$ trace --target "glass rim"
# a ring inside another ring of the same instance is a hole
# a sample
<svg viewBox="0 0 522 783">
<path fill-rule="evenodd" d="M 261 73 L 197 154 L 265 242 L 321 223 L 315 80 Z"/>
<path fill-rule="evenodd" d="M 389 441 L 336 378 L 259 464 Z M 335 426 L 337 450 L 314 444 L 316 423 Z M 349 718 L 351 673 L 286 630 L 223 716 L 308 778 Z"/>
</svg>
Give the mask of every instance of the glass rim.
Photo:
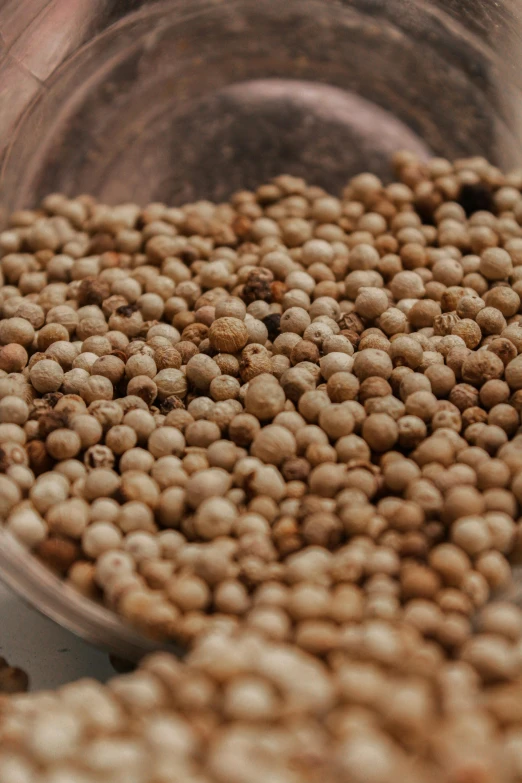
<svg viewBox="0 0 522 783">
<path fill-rule="evenodd" d="M 134 629 L 113 611 L 99 603 L 82 595 L 63 581 L 20 544 L 9 531 L 0 528 L 0 579 L 19 597 L 42 614 L 89 643 L 125 660 L 138 661 L 145 655 L 159 651 L 167 651 L 180 658 L 187 652 L 183 647 L 172 642 L 166 643 L 149 638 Z"/>
</svg>

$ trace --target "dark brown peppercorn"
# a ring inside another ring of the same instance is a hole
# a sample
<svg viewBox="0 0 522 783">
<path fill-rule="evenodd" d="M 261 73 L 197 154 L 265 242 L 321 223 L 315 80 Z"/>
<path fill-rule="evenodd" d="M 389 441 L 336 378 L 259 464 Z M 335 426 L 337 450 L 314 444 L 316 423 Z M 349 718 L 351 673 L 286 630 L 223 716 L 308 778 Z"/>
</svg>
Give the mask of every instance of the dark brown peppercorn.
<svg viewBox="0 0 522 783">
<path fill-rule="evenodd" d="M 280 325 L 281 315 L 278 313 L 272 313 L 264 318 L 263 322 L 266 327 L 268 331 L 268 338 L 273 342 L 280 333 Z"/>
<path fill-rule="evenodd" d="M 246 304 L 250 304 L 258 299 L 268 303 L 272 302 L 272 295 L 271 284 L 273 281 L 273 275 L 269 270 L 260 268 L 252 271 L 249 275 L 246 282 L 243 287 L 241 297 Z"/>
<path fill-rule="evenodd" d="M 126 317 L 130 317 L 139 310 L 138 304 L 127 304 L 117 308 L 116 313 L 118 315 Z"/>
<path fill-rule="evenodd" d="M 457 200 L 464 209 L 468 217 L 478 211 L 483 211 L 494 212 L 494 202 L 492 192 L 488 187 L 481 183 L 474 184 L 463 184 Z"/>
<path fill-rule="evenodd" d="M 58 402 L 63 396 L 63 394 L 59 392 L 51 392 L 44 395 L 42 399 L 53 409 Z"/>
<path fill-rule="evenodd" d="M 183 262 L 187 264 L 191 264 L 198 259 L 198 254 L 194 247 L 187 247 L 182 249 L 179 253 L 179 257 Z"/>
<path fill-rule="evenodd" d="M 63 411 L 55 411 L 53 410 L 40 416 L 38 423 L 38 431 L 39 437 L 43 440 L 54 430 L 68 427 L 68 420 L 69 418 L 67 413 Z"/>
<path fill-rule="evenodd" d="M 175 396 L 170 396 L 163 401 L 160 406 L 160 410 L 162 414 L 166 414 L 175 409 L 184 409 L 185 405 L 181 399 Z"/>
<path fill-rule="evenodd" d="M 95 305 L 100 306 L 104 300 L 108 298 L 110 294 L 110 286 L 106 281 L 95 277 L 86 277 L 81 282 L 78 291 L 78 302 L 79 306 Z"/>
</svg>

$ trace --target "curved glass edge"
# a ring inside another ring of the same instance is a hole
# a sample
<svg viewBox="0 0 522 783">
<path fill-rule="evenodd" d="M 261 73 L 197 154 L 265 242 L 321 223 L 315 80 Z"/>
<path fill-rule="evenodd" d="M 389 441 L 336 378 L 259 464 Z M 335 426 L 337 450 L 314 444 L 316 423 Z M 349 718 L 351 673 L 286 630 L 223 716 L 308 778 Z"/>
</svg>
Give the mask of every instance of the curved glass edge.
<svg viewBox="0 0 522 783">
<path fill-rule="evenodd" d="M 21 598 L 41 613 L 89 643 L 125 660 L 136 662 L 146 655 L 159 650 L 170 652 L 177 657 L 183 657 L 186 651 L 181 645 L 157 642 L 142 635 L 136 631 L 108 609 L 83 596 L 71 587 L 64 583 L 33 556 L 6 530 L 0 529 L 0 579 Z"/>
</svg>

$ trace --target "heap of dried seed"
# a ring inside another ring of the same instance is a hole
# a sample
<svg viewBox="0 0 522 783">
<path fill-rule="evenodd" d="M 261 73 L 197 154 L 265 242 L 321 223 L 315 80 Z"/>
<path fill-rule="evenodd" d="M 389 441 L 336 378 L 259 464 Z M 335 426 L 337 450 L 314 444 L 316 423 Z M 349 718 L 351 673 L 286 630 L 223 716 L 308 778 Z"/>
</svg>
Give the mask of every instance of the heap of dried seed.
<svg viewBox="0 0 522 783">
<path fill-rule="evenodd" d="M 339 200 L 293 176 L 282 176 L 252 192 L 237 193 L 228 204 L 197 203 L 174 209 L 161 204 L 106 206 L 89 197 L 47 196 L 39 210 L 15 212 L 0 239 L 0 470 L 0 514 L 8 531 L 83 594 L 100 600 L 147 633 L 190 643 L 213 626 L 246 627 L 321 656 L 344 647 L 345 634 L 366 619 L 407 622 L 451 657 L 473 645 L 471 618 L 510 577 L 509 560 L 522 556 L 521 481 L 522 335 L 522 274 L 522 173 L 503 175 L 483 159 L 420 162 L 406 152 L 394 158 L 399 181 L 387 186 L 370 173 L 353 178 Z"/>
<path fill-rule="evenodd" d="M 515 783 L 522 779 L 522 733 L 520 727 L 522 668 L 519 662 L 516 676 L 508 683 L 495 679 L 483 683 L 469 662 L 445 660 L 436 646 L 425 641 L 410 625 L 374 619 L 363 622 L 348 648 L 329 657 L 328 665 L 293 646 L 267 640 L 249 631 L 228 635 L 217 630 L 199 639 L 185 664 L 164 653 L 152 656 L 134 673 L 117 677 L 105 686 L 89 679 L 70 684 L 56 691 L 0 699 L 0 783 L 267 783 L 389 783 L 392 779 L 412 783 Z M 510 606 L 497 605 L 495 632 L 515 621 L 519 647 L 522 613 Z M 483 639 L 483 661 L 488 657 L 492 636 Z"/>
<path fill-rule="evenodd" d="M 459 730 L 481 748 L 501 741 L 502 754 L 519 753 L 514 696 L 519 688 L 520 616 L 509 605 L 487 605 L 492 595 L 510 584 L 512 563 L 522 560 L 522 357 L 522 171 L 505 175 L 482 159 L 420 161 L 401 152 L 393 160 L 399 181 L 387 186 L 371 173 L 354 177 L 338 199 L 294 176 L 281 176 L 254 191 L 237 193 L 228 204 L 196 203 L 173 209 L 162 204 L 106 206 L 89 197 L 47 196 L 39 210 L 15 212 L 0 237 L 0 517 L 7 530 L 66 581 L 151 635 L 193 644 L 210 632 L 259 634 L 268 644 L 323 659 L 333 677 L 346 660 L 356 681 L 385 694 L 404 675 L 401 633 L 422 684 L 405 684 L 405 714 L 417 714 L 421 703 L 446 726 L 448 716 L 437 678 L 457 659 L 468 690 L 458 704 L 474 721 Z M 376 706 L 345 683 L 345 702 L 395 742 L 386 707 Z M 434 747 L 424 736 L 415 751 L 427 760 Z M 456 780 L 482 781 L 472 766 Z M 342 714 L 335 738 L 354 727 Z M 484 606 L 479 634 L 473 631 L 473 618 Z M 461 758 L 445 734 L 448 754 Z"/>
</svg>

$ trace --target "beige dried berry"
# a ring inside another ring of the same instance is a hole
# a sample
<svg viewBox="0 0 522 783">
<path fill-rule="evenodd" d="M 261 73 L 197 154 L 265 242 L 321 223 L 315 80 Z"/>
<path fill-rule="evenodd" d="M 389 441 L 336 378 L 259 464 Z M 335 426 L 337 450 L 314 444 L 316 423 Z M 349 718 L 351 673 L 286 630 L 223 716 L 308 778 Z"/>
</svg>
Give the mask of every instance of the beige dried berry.
<svg viewBox="0 0 522 783">
<path fill-rule="evenodd" d="M 480 386 L 490 380 L 501 378 L 504 373 L 504 366 L 500 358 L 495 354 L 489 351 L 480 350 L 469 354 L 464 361 L 462 365 L 462 378 L 465 382 L 470 383 L 476 386 Z"/>
<path fill-rule="evenodd" d="M 234 354 L 239 351 L 246 345 L 249 335 L 247 327 L 244 321 L 237 318 L 225 316 L 214 320 L 208 332 L 208 337 L 213 348 L 221 352 Z"/>
</svg>

